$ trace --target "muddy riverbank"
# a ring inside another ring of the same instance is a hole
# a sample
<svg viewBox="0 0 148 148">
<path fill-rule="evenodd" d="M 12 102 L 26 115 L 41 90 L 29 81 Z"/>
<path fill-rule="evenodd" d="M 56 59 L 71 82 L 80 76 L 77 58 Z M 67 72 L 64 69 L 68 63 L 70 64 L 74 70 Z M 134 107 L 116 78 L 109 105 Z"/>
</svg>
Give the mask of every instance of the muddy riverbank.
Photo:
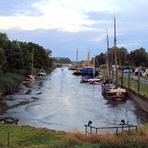
<svg viewBox="0 0 148 148">
<path fill-rule="evenodd" d="M 84 124 L 87 124 L 90 119 L 93 123 L 93 125 L 98 127 L 115 125 L 119 124 L 122 119 L 136 125 L 142 124 L 148 121 L 144 111 L 140 109 L 138 105 L 134 101 L 129 98 L 128 100 L 121 102 L 115 102 L 107 100 L 102 96 L 101 89 L 101 85 L 80 84 L 80 77 L 73 76 L 71 71 L 66 68 L 62 69 L 61 68 L 57 68 L 50 74 L 41 79 L 36 80 L 32 82 L 23 82 L 20 86 L 19 91 L 13 94 L 9 95 L 2 101 L 7 107 L 4 112 L 1 112 L 1 116 L 10 116 L 14 117 L 19 118 L 19 124 L 28 125 L 36 127 L 45 127 L 51 129 L 66 131 L 72 130 L 76 130 L 84 131 Z"/>
</svg>

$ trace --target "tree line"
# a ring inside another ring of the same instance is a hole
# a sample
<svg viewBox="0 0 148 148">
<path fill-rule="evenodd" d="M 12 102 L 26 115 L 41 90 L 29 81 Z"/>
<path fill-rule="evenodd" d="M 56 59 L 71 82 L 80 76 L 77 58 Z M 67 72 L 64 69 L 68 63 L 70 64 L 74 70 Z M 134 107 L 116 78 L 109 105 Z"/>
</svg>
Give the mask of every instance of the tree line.
<svg viewBox="0 0 148 148">
<path fill-rule="evenodd" d="M 70 64 L 71 62 L 71 60 L 67 57 L 53 57 L 53 62 L 57 63 Z"/>
<path fill-rule="evenodd" d="M 108 49 L 108 55 L 106 51 L 106 53 L 101 53 L 95 57 L 96 59 L 96 64 L 101 65 L 106 63 L 107 56 L 108 56 L 108 60 L 110 64 L 115 64 L 115 50 L 117 54 L 117 64 L 120 66 L 127 66 L 140 67 L 138 66 L 148 67 L 148 52 L 143 48 L 142 47 L 138 49 L 134 50 L 130 52 L 128 52 L 128 50 L 126 48 L 122 47 L 120 48 L 116 47 L 116 49 L 113 47 Z"/>
<path fill-rule="evenodd" d="M 33 64 L 34 62 L 34 68 L 42 68 L 42 67 L 47 70 L 52 66 L 52 60 L 50 56 L 51 54 L 51 50 L 47 49 L 45 49 L 41 46 L 37 44 L 30 42 L 23 42 L 15 40 L 16 41 L 10 41 L 5 33 L 0 33 L 0 75 L 2 75 L 8 72 L 16 73 L 20 74 L 24 74 L 28 71 L 31 70 L 32 60 L 32 52 L 34 48 L 34 59 Z"/>
<path fill-rule="evenodd" d="M 31 42 L 24 42 L 15 40 L 11 41 L 5 33 L 0 33 L 0 88 L 3 88 L 12 85 L 21 80 L 22 80 L 23 76 L 28 72 L 31 71 L 32 65 L 32 54 L 34 55 L 34 62 L 33 60 L 34 66 L 34 70 L 36 71 L 38 69 L 44 68 L 47 72 L 52 66 L 52 64 L 51 51 L 50 49 L 46 49 L 39 45 Z M 34 54 L 31 52 L 33 52 L 34 49 Z"/>
</svg>

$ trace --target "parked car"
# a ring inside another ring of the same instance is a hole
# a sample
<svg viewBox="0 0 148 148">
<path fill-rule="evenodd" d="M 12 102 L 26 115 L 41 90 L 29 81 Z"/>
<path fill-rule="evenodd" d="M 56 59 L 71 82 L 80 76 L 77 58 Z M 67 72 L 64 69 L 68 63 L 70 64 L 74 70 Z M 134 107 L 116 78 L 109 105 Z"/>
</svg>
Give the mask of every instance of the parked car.
<svg viewBox="0 0 148 148">
<path fill-rule="evenodd" d="M 135 74 L 137 77 L 139 72 L 140 74 L 138 75 L 143 76 L 144 72 L 144 71 L 137 69 L 135 70 Z"/>
<path fill-rule="evenodd" d="M 122 71 L 125 73 L 133 73 L 134 71 L 135 70 L 131 68 L 127 68 Z"/>
</svg>

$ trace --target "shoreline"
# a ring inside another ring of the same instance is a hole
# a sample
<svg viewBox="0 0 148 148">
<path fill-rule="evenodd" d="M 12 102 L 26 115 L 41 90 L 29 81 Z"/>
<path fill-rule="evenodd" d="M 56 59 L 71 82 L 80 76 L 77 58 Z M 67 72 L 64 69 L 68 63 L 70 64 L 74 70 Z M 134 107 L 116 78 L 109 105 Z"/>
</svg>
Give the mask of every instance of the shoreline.
<svg viewBox="0 0 148 148">
<path fill-rule="evenodd" d="M 128 96 L 136 102 L 141 108 L 142 109 L 146 112 L 148 113 L 148 99 L 145 97 L 141 95 L 130 89 L 126 88 L 127 90 Z"/>
</svg>

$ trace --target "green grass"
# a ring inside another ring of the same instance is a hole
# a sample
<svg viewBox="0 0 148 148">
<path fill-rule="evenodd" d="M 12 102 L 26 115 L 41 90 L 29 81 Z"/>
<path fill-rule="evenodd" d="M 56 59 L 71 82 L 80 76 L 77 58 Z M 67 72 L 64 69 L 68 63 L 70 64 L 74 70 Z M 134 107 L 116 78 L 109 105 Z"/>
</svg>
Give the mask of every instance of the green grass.
<svg viewBox="0 0 148 148">
<path fill-rule="evenodd" d="M 140 92 L 139 93 L 143 96 L 144 96 L 148 97 L 148 84 L 146 84 L 140 83 Z M 130 80 L 130 89 L 131 89 L 136 92 L 138 92 L 138 85 L 137 81 L 133 80 Z M 123 86 L 128 88 L 128 78 L 125 78 L 124 76 L 123 82 Z M 120 79 L 119 82 L 121 81 Z"/>
<path fill-rule="evenodd" d="M 133 131 L 129 136 L 127 133 L 123 133 L 116 135 L 109 134 L 99 135 L 86 135 L 78 132 L 72 133 L 68 133 L 57 131 L 38 128 L 34 128 L 27 126 L 20 126 L 14 125 L 0 124 L 0 148 L 7 148 L 8 146 L 8 132 L 9 134 L 9 147 L 12 148 L 109 148 L 111 147 L 115 148 L 124 147 L 128 148 L 133 148 L 138 147 L 136 148 L 148 147 L 148 124 L 143 127 L 145 128 L 138 129 L 138 132 Z"/>
<path fill-rule="evenodd" d="M 8 132 L 9 134 L 9 144 L 11 148 L 15 148 L 34 147 L 40 147 L 38 148 L 45 147 L 49 147 L 61 145 L 61 144 L 64 145 L 64 139 L 63 141 L 64 136 L 64 132 L 60 132 L 56 133 L 55 131 L 44 129 L 36 129 L 31 127 L 25 126 L 7 125 L 0 124 L 0 147 L 4 148 L 7 147 L 8 143 Z"/>
<path fill-rule="evenodd" d="M 142 76 L 143 79 L 148 80 L 148 76 L 144 76 L 143 78 Z"/>
<path fill-rule="evenodd" d="M 139 94 L 148 98 L 148 84 L 146 84 L 140 83 L 140 90 Z M 136 92 L 138 92 L 138 84 L 136 80 L 130 80 L 130 89 Z M 125 77 L 123 79 L 123 86 L 127 88 L 128 88 L 128 79 L 129 78 Z M 121 85 L 121 72 L 122 71 L 118 72 L 118 84 Z M 146 80 L 148 79 L 148 76 L 141 76 L 143 77 L 139 77 Z M 115 81 L 116 83 L 115 79 L 115 75 L 113 78 L 114 83 Z M 131 76 L 136 76 L 133 74 L 131 74 Z M 111 76 L 112 78 L 112 75 Z"/>
</svg>

